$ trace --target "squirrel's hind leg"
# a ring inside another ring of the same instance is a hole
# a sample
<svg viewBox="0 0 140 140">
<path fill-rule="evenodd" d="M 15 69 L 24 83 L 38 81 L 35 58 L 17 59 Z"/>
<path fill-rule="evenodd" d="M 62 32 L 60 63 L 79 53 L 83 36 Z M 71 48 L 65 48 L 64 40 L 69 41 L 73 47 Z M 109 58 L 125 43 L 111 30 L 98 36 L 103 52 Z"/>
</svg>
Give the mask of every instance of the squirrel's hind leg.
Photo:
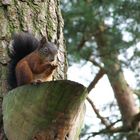
<svg viewBox="0 0 140 140">
<path fill-rule="evenodd" d="M 33 75 L 31 70 L 27 62 L 25 61 L 23 62 L 18 64 L 16 68 L 16 73 L 17 85 L 19 86 L 27 84 L 32 83 L 33 79 Z"/>
</svg>

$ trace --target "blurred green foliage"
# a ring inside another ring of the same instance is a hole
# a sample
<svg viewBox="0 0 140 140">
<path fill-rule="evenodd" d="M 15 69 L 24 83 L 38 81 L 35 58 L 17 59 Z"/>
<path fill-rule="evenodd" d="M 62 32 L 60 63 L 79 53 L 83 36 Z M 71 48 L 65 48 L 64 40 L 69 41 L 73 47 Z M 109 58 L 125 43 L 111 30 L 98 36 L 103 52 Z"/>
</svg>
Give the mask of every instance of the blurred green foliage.
<svg viewBox="0 0 140 140">
<path fill-rule="evenodd" d="M 101 64 L 101 57 L 99 53 L 97 41 L 95 37 L 98 35 L 99 30 L 104 32 L 109 51 L 107 52 L 112 53 L 113 51 L 117 51 L 121 57 L 120 61 L 121 61 L 122 66 L 129 68 L 135 72 L 137 80 L 140 78 L 139 72 L 140 68 L 139 61 L 140 63 L 140 43 L 138 47 L 138 44 L 140 40 L 140 0 L 111 0 L 113 1 L 107 0 L 73 0 L 67 1 L 69 0 L 62 0 L 61 5 L 62 11 L 65 23 L 64 34 L 65 36 L 69 59 L 70 63 L 73 62 L 78 62 L 82 60 L 88 61 L 92 57 Z M 131 52 L 130 50 L 131 47 Z"/>
</svg>

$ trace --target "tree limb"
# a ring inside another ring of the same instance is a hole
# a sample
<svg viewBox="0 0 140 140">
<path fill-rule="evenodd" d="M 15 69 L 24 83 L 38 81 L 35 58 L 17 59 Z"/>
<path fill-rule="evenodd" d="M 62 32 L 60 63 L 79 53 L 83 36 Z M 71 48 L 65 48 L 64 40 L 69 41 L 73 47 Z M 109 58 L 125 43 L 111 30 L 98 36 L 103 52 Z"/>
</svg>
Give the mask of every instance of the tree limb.
<svg viewBox="0 0 140 140">
<path fill-rule="evenodd" d="M 118 120 L 110 125 L 111 127 L 106 127 L 106 128 L 101 130 L 97 132 L 86 133 L 85 135 L 89 135 L 87 139 L 85 140 L 87 140 L 92 137 L 102 134 L 107 134 L 122 133 L 128 133 L 129 132 L 136 133 L 135 131 L 136 129 L 137 127 L 137 133 L 140 131 L 140 127 L 139 129 L 137 126 L 139 126 L 140 116 L 140 112 L 134 116 L 131 123 L 132 123 L 132 126 L 128 126 L 126 127 L 122 126 L 118 127 L 114 128 L 116 127 L 112 127 L 114 125 L 119 121 L 121 120 Z"/>
<path fill-rule="evenodd" d="M 101 120 L 102 124 L 103 124 L 107 127 L 109 127 L 110 124 L 109 124 L 105 118 L 101 116 L 98 110 L 98 108 L 97 110 L 92 100 L 88 97 L 87 98 L 88 102 L 89 102 L 93 109 L 98 118 Z"/>
<path fill-rule="evenodd" d="M 100 69 L 104 69 L 103 68 L 99 63 L 94 60 L 96 59 L 90 58 L 89 58 L 88 62 L 89 61 L 94 65 L 100 68 Z"/>
<path fill-rule="evenodd" d="M 105 73 L 106 72 L 102 69 L 101 68 L 93 80 L 87 88 L 88 92 L 89 92 L 94 88 L 98 81 L 102 78 Z"/>
<path fill-rule="evenodd" d="M 85 134 L 87 135 L 91 135 L 89 136 L 88 136 L 87 140 L 92 137 L 102 134 L 112 134 L 122 132 L 122 133 L 125 132 L 123 133 L 128 132 L 132 129 L 126 127 L 120 126 L 122 127 L 111 128 L 113 129 L 108 129 L 106 128 L 101 130 L 97 132 L 93 132 Z"/>
<path fill-rule="evenodd" d="M 84 45 L 87 40 L 87 38 L 86 40 L 84 35 L 83 35 L 78 45 L 77 46 L 77 51 L 80 51 Z"/>
<path fill-rule="evenodd" d="M 132 120 L 131 125 L 132 129 L 135 130 L 139 129 L 140 116 L 140 112 L 134 116 Z"/>
</svg>

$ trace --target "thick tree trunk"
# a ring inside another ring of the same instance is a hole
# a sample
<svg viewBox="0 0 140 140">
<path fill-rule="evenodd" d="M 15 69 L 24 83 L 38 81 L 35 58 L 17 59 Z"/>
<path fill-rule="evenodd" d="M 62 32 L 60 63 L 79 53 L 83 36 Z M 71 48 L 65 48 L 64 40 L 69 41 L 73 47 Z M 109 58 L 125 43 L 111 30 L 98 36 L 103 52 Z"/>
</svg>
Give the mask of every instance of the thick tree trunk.
<svg viewBox="0 0 140 140">
<path fill-rule="evenodd" d="M 7 84 L 6 80 L 7 74 L 7 66 L 9 59 L 6 51 L 11 41 L 11 38 L 12 34 L 23 31 L 27 31 L 32 33 L 38 38 L 42 37 L 40 36 L 48 34 L 49 38 L 49 40 L 56 43 L 59 49 L 58 56 L 58 67 L 55 73 L 54 78 L 55 79 L 66 79 L 66 72 L 67 68 L 66 59 L 66 53 L 64 44 L 63 31 L 62 33 L 63 27 L 63 21 L 59 5 L 59 0 L 35 0 L 31 1 L 25 0 L 2 0 L 0 4 L 0 83 L 1 81 L 0 90 L 0 123 L 2 119 L 1 108 L 1 107 L 3 95 L 7 94 Z M 1 122 L 0 135 L 0 140 L 4 140 L 3 133 L 2 124 Z"/>
<path fill-rule="evenodd" d="M 113 46 L 110 46 L 107 36 L 104 32 L 100 32 L 96 37 L 96 40 L 98 45 L 98 49 L 100 53 L 105 70 L 111 84 L 113 90 L 119 107 L 122 117 L 124 127 L 128 128 L 131 127 L 132 118 L 138 113 L 138 107 L 136 107 L 135 100 L 133 96 L 133 93 L 131 89 L 127 83 L 124 77 L 119 60 L 118 59 L 118 53 Z M 132 140 L 137 140 L 140 138 L 130 138 L 130 137 L 127 139 Z M 103 96 L 105 96 L 104 94 Z"/>
</svg>

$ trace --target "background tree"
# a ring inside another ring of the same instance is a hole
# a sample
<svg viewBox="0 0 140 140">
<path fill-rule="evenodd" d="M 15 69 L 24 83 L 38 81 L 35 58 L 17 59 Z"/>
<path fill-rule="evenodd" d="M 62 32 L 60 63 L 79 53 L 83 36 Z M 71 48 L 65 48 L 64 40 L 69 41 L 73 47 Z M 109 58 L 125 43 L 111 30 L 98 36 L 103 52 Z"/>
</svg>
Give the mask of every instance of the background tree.
<svg viewBox="0 0 140 140">
<path fill-rule="evenodd" d="M 21 32 L 21 31 L 34 33 L 33 34 L 39 39 L 42 35 L 46 35 L 47 32 L 49 36 L 49 40 L 50 40 L 57 43 L 59 49 L 58 60 L 58 68 L 55 74 L 55 79 L 65 79 L 66 77 L 66 72 L 67 68 L 66 63 L 66 54 L 62 29 L 63 29 L 63 21 L 60 10 L 59 5 L 59 0 L 45 1 L 40 0 L 28 1 L 10 0 L 12 1 L 2 0 L 0 4 L 0 57 L 0 79 L 1 84 L 0 89 L 0 98 L 1 96 L 0 104 L 0 108 L 1 108 L 2 101 L 3 97 L 7 92 L 7 83 L 6 79 L 7 75 L 7 66 L 9 59 L 7 53 L 7 48 L 9 45 L 11 41 L 11 36 L 15 33 Z M 1 123 L 0 130 L 0 140 L 4 140 L 3 126 L 2 121 L 2 111 L 0 110 L 0 119 L 1 117 L 0 125 Z"/>
<path fill-rule="evenodd" d="M 137 81 L 137 85 L 139 85 L 139 60 L 139 48 L 137 44 L 139 43 L 140 30 L 139 25 L 140 24 L 139 17 L 139 11 L 140 3 L 138 0 L 134 1 L 128 0 L 110 1 L 86 0 L 82 1 L 76 0 L 70 1 L 63 1 L 62 6 L 63 13 L 65 21 L 65 28 L 64 32 L 66 37 L 69 55 L 70 62 L 80 62 L 80 60 L 84 60 L 84 62 L 90 61 L 93 65 L 93 67 L 98 67 L 98 72 L 91 83 L 89 85 L 88 90 L 89 92 L 93 89 L 100 78 L 105 74 L 107 75 L 117 101 L 121 115 L 122 126 L 118 128 L 115 127 L 113 122 L 109 123 L 109 121 L 102 117 L 96 109 L 92 101 L 88 97 L 88 100 L 91 104 L 98 118 L 100 118 L 102 123 L 105 127 L 105 129 L 99 132 L 91 133 L 88 137 L 92 137 L 98 134 L 112 134 L 120 132 L 125 137 L 129 140 L 135 140 L 139 139 L 139 133 L 131 133 L 138 124 L 139 120 L 134 117 L 139 111 L 138 106 L 136 106 L 134 97 L 133 96 L 134 92 L 128 84 L 124 77 L 123 68 L 127 68 L 134 71 L 136 76 Z M 131 50 L 131 54 L 127 53 Z M 102 96 L 106 96 L 104 92 Z M 131 124 L 135 124 L 134 126 Z M 120 134 L 119 137 L 120 140 Z"/>
</svg>

